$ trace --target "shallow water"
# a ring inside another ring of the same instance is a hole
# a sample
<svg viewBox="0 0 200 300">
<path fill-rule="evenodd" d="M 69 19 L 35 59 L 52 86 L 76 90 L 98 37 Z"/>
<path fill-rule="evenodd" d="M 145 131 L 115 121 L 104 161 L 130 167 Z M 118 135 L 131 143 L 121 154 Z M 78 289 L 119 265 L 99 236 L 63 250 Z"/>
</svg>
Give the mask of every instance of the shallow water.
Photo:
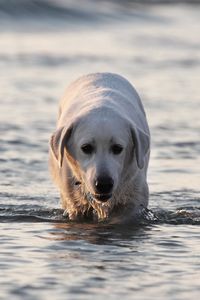
<svg viewBox="0 0 200 300">
<path fill-rule="evenodd" d="M 0 103 L 0 129 L 1 133 L 0 154 L 1 185 L 0 190 L 0 283 L 2 299 L 81 299 L 102 298 L 117 299 L 123 297 L 127 299 L 191 299 L 199 296 L 200 260 L 200 239 L 199 235 L 200 213 L 199 198 L 200 186 L 200 135 L 199 101 L 200 47 L 199 27 L 200 23 L 200 5 L 175 4 L 137 5 L 127 1 L 125 5 L 84 1 L 84 7 L 69 1 L 62 2 L 28 1 L 21 1 L 16 8 L 11 1 L 0 1 L 0 76 L 1 80 Z M 152 147 L 148 178 L 150 189 L 150 200 L 149 209 L 139 225 L 125 227 L 102 224 L 77 224 L 67 223 L 60 208 L 58 193 L 52 183 L 48 171 L 48 140 L 55 127 L 58 103 L 67 84 L 82 74 L 98 71 L 108 71 L 120 73 L 129 79 L 135 86 L 142 98 L 148 117 L 152 138 Z"/>
</svg>

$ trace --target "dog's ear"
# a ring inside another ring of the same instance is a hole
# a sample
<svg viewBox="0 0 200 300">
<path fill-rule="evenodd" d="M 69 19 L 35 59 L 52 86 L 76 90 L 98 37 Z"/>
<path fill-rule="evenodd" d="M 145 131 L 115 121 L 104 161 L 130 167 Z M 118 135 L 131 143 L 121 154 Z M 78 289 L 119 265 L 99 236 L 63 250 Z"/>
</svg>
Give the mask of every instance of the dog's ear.
<svg viewBox="0 0 200 300">
<path fill-rule="evenodd" d="M 67 127 L 62 127 L 52 134 L 50 141 L 50 150 L 51 150 L 54 157 L 58 162 L 60 169 L 62 166 L 64 151 L 64 149 L 71 135 L 73 128 L 72 124 L 69 128 Z"/>
<path fill-rule="evenodd" d="M 139 128 L 135 126 L 131 126 L 131 133 L 133 141 L 133 143 L 135 147 L 136 159 L 138 167 L 141 169 L 144 167 L 144 160 L 145 156 L 149 150 L 150 146 L 150 136 L 143 131 Z"/>
</svg>

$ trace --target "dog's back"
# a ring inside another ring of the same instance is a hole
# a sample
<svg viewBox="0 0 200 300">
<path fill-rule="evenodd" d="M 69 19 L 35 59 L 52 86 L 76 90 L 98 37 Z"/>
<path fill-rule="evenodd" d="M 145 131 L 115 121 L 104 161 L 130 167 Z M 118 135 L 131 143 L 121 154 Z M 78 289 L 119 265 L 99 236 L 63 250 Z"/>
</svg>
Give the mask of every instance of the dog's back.
<svg viewBox="0 0 200 300">
<path fill-rule="evenodd" d="M 66 90 L 64 96 L 60 102 L 59 111 L 59 115 L 57 127 L 62 126 L 66 124 L 66 120 L 70 120 L 71 123 L 74 117 L 75 119 L 82 114 L 84 114 L 93 109 L 99 107 L 111 107 L 111 109 L 115 109 L 118 114 L 122 114 L 131 120 L 138 123 L 138 126 L 142 121 L 141 127 L 144 127 L 149 135 L 148 125 L 144 123 L 144 118 L 145 112 L 142 103 L 138 94 L 134 88 L 126 79 L 119 75 L 111 73 L 95 73 L 82 76 L 77 80 L 70 84 Z"/>
</svg>

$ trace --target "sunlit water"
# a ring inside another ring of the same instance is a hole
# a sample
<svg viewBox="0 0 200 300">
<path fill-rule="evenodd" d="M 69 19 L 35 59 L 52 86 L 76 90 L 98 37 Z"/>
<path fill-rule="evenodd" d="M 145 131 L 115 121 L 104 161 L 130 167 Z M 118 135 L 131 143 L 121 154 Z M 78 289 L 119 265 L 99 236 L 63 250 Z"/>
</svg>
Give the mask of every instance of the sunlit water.
<svg viewBox="0 0 200 300">
<path fill-rule="evenodd" d="M 200 186 L 200 119 L 199 115 L 200 95 L 200 34 L 200 6 L 183 4 L 175 5 L 119 5 L 111 3 L 102 5 L 95 2 L 82 1 L 82 6 L 66 0 L 64 8 L 58 5 L 59 1 L 54 1 L 55 5 L 47 5 L 45 1 L 35 2 L 20 1 L 20 5 L 14 6 L 12 1 L 1 1 L 0 6 L 0 73 L 1 79 L 0 102 L 0 129 L 1 133 L 0 154 L 1 185 L 0 192 L 0 275 L 1 299 L 102 299 L 106 297 L 113 299 L 194 299 L 200 296 L 200 238 L 199 234 L 200 214 L 199 198 Z M 59 99 L 68 83 L 82 74 L 97 71 L 108 71 L 118 73 L 128 78 L 134 85 L 140 94 L 148 116 L 152 139 L 152 147 L 148 178 L 150 189 L 150 211 L 145 213 L 141 224 L 125 227 L 102 224 L 70 224 L 62 215 L 58 194 L 50 179 L 48 168 L 48 140 L 55 127 Z"/>
</svg>

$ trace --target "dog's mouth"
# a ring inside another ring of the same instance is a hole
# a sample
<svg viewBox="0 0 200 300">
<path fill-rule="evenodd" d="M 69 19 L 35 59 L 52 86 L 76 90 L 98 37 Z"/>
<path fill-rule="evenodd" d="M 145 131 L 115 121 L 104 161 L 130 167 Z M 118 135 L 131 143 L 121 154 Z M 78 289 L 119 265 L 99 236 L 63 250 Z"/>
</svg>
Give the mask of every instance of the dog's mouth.
<svg viewBox="0 0 200 300">
<path fill-rule="evenodd" d="M 96 194 L 89 193 L 88 192 L 87 197 L 89 200 L 90 201 L 94 200 L 99 201 L 104 203 L 108 201 L 112 196 L 112 193 L 108 193 Z M 75 184 L 76 186 L 80 186 L 81 184 L 81 182 L 80 181 L 76 181 Z"/>
<path fill-rule="evenodd" d="M 112 196 L 112 194 L 110 193 L 106 193 L 108 194 L 92 194 L 92 197 L 96 200 L 102 202 L 107 202 Z"/>
</svg>

